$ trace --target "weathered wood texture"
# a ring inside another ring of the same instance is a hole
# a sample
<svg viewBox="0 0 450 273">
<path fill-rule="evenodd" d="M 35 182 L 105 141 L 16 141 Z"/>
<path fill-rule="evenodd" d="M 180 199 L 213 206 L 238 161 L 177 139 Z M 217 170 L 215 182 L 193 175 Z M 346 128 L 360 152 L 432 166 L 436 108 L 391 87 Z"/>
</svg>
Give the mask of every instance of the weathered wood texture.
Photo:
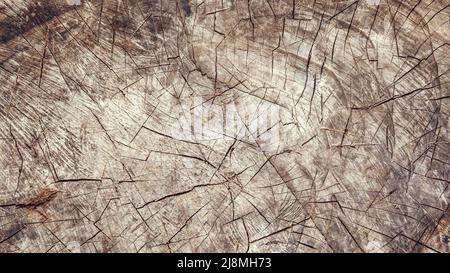
<svg viewBox="0 0 450 273">
<path fill-rule="evenodd" d="M 450 162 L 449 126 L 450 4 L 448 0 L 315 1 L 285 0 L 42 0 L 38 1 L 0 0 L 0 252 L 215 252 L 219 251 L 258 252 L 449 252 L 450 220 L 449 204 Z M 180 122 L 177 110 L 179 105 L 188 105 L 187 115 L 206 104 L 223 108 L 233 104 L 238 115 L 247 116 L 265 106 L 277 114 L 276 137 L 263 140 L 264 131 L 251 131 L 244 137 L 228 136 L 183 138 L 172 129 Z M 270 149 L 262 146 L 271 141 Z"/>
</svg>

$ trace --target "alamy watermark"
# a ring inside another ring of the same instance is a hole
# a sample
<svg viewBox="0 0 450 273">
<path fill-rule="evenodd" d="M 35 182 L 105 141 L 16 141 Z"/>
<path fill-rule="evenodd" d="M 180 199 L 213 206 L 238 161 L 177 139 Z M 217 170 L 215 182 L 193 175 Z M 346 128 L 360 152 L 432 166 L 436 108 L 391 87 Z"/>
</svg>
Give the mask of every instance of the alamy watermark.
<svg viewBox="0 0 450 273">
<path fill-rule="evenodd" d="M 66 0 L 68 5 L 73 5 L 77 6 L 81 5 L 81 0 Z"/>
<path fill-rule="evenodd" d="M 381 0 L 366 0 L 369 5 L 374 5 L 378 6 L 379 5 Z"/>
<path fill-rule="evenodd" d="M 233 102 L 225 104 L 215 104 L 213 100 L 205 100 L 200 97 L 193 97 L 190 103 L 181 103 L 174 106 L 171 113 L 176 118 L 176 122 L 171 125 L 171 134 L 174 138 L 190 141 L 219 140 L 217 139 L 236 139 L 256 145 L 261 149 L 267 151 L 276 150 L 280 141 L 280 106 L 268 102 L 264 103 L 248 102 L 244 104 L 237 105 Z"/>
</svg>

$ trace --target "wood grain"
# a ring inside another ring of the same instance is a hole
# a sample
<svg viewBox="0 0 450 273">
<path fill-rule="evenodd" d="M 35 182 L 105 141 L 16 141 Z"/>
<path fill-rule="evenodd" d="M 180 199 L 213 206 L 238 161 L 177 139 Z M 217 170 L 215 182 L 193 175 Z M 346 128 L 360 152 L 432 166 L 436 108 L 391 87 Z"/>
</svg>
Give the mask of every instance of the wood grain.
<svg viewBox="0 0 450 273">
<path fill-rule="evenodd" d="M 446 0 L 358 0 L 354 1 L 258 0 L 32 0 L 0 0 L 0 252 L 449 252 L 450 114 L 450 2 Z M 242 126 L 238 133 L 230 123 L 237 120 Z M 251 120 L 266 121 L 265 127 Z"/>
</svg>

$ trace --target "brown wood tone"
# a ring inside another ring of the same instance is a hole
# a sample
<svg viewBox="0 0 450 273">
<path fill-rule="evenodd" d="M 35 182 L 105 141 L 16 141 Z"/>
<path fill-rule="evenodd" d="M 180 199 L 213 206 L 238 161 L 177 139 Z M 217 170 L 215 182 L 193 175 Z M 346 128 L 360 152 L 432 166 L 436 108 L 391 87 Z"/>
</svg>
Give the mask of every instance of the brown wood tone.
<svg viewBox="0 0 450 273">
<path fill-rule="evenodd" d="M 0 0 L 0 252 L 450 252 L 449 186 L 450 182 L 450 2 L 446 0 L 43 0 Z"/>
</svg>

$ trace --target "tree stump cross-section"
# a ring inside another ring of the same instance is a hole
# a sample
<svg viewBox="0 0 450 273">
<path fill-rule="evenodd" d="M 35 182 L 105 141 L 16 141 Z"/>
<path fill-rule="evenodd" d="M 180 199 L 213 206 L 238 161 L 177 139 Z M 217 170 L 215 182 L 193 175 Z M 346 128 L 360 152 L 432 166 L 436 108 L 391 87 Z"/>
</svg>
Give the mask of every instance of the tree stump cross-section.
<svg viewBox="0 0 450 273">
<path fill-rule="evenodd" d="M 450 168 L 450 2 L 446 0 L 335 0 L 205 0 L 0 0 L 0 252 L 449 252 L 450 222 L 449 200 Z"/>
</svg>

